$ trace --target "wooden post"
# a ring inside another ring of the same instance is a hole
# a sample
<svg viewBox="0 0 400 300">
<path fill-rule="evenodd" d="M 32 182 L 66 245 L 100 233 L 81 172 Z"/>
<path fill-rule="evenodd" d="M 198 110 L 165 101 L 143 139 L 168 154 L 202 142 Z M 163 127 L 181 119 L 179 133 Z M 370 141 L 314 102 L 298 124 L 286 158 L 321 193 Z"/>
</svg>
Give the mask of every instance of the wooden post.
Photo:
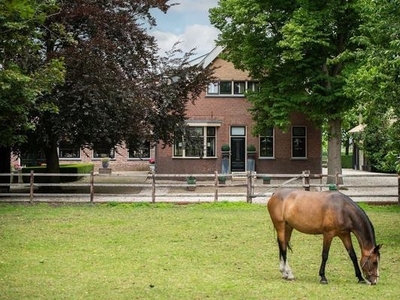
<svg viewBox="0 0 400 300">
<path fill-rule="evenodd" d="M 93 202 L 94 198 L 94 174 L 93 169 L 90 174 L 90 202 Z"/>
<path fill-rule="evenodd" d="M 31 170 L 30 175 L 30 203 L 33 204 L 34 190 L 34 172 L 35 171 Z"/>
<path fill-rule="evenodd" d="M 155 203 L 156 199 L 156 193 L 155 178 L 155 173 L 153 172 L 151 173 L 152 177 L 152 203 Z"/>
<path fill-rule="evenodd" d="M 306 191 L 310 191 L 310 171 L 308 170 L 306 170 L 302 172 L 303 182 L 303 186 Z"/>
<path fill-rule="evenodd" d="M 215 173 L 214 184 L 215 189 L 214 196 L 214 202 L 217 202 L 218 200 L 218 171 L 213 172 Z"/>
<path fill-rule="evenodd" d="M 400 205 L 400 172 L 398 175 L 398 205 Z"/>
<path fill-rule="evenodd" d="M 252 183 L 252 173 L 251 171 L 247 171 L 247 198 L 246 196 L 247 203 L 252 203 L 252 195 L 251 191 Z"/>
</svg>

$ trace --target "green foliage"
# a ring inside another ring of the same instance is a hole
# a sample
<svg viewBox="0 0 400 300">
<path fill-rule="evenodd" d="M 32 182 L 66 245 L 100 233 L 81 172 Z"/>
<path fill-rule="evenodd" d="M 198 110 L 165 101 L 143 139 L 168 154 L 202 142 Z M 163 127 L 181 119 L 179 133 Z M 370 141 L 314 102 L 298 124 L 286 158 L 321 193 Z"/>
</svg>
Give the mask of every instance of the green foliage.
<svg viewBox="0 0 400 300">
<path fill-rule="evenodd" d="M 88 174 L 94 170 L 94 164 L 90 163 L 78 163 L 76 164 L 64 164 L 60 165 L 60 173 L 69 174 Z M 47 172 L 46 166 L 33 166 L 29 167 L 24 167 L 21 172 L 28 175 L 32 170 L 35 173 L 40 173 L 42 174 Z M 82 176 L 60 176 L 60 181 L 61 183 L 77 181 L 83 178 Z M 46 183 L 50 182 L 49 176 L 38 176 L 34 178 L 36 183 Z M 23 180 L 25 183 L 29 183 L 30 179 L 28 176 L 23 176 Z"/>
<path fill-rule="evenodd" d="M 221 151 L 229 151 L 230 150 L 230 146 L 227 144 L 223 144 L 221 147 Z"/>
<path fill-rule="evenodd" d="M 219 175 L 218 177 L 218 181 L 221 183 L 225 183 L 227 178 L 225 177 L 227 176 Z"/>
<path fill-rule="evenodd" d="M 44 61 L 39 50 L 44 27 L 42 25 L 47 15 L 55 11 L 57 7 L 53 1 L 39 1 L 40 3 L 29 1 L 7 1 L 1 5 L 0 16 L 0 31 L 2 35 L 0 42 L 0 122 L 2 126 L 0 130 L 0 146 L 9 147 L 20 144 L 26 141 L 26 132 L 36 126 L 28 112 L 34 107 L 40 110 L 41 106 L 36 104 L 37 98 L 53 89 L 55 85 L 61 83 L 64 77 L 62 60 L 49 59 Z"/>
<path fill-rule="evenodd" d="M 341 157 L 342 167 L 345 168 L 353 168 L 352 161 L 352 155 L 343 155 L 343 153 Z"/>
<path fill-rule="evenodd" d="M 267 128 L 274 126 L 287 130 L 292 112 L 301 112 L 318 126 L 325 124 L 328 131 L 329 147 L 332 147 L 328 167 L 328 173 L 332 174 L 340 165 L 340 147 L 341 121 L 347 111 L 357 104 L 356 99 L 345 94 L 346 80 L 355 67 L 354 55 L 358 47 L 352 41 L 357 37 L 358 29 L 363 18 L 358 1 L 300 1 L 252 0 L 246 1 L 220 0 L 217 7 L 210 9 L 210 19 L 212 24 L 221 31 L 217 43 L 225 47 L 225 58 L 232 62 L 237 68 L 248 70 L 253 78 L 260 81 L 260 91 L 248 93 L 248 99 L 252 105 L 250 111 L 255 122 L 253 134 L 262 134 Z"/>
<path fill-rule="evenodd" d="M 253 152 L 257 150 L 256 149 L 255 145 L 251 144 L 247 146 L 247 151 Z"/>
<path fill-rule="evenodd" d="M 192 176 L 188 176 L 186 179 L 187 183 L 190 184 L 196 184 L 196 177 Z"/>
<path fill-rule="evenodd" d="M 59 10 L 46 19 L 44 26 L 49 30 L 40 36 L 40 52 L 45 59 L 57 58 L 65 64 L 65 82 L 55 89 L 39 98 L 30 113 L 30 118 L 35 120 L 35 129 L 29 132 L 29 139 L 22 149 L 26 154 L 41 148 L 46 156 L 46 160 L 49 170 L 56 172 L 58 167 L 57 147 L 60 142 L 68 142 L 71 146 L 112 148 L 125 142 L 131 151 L 139 150 L 145 142 L 171 144 L 175 134 L 184 128 L 186 116 L 186 104 L 196 99 L 211 80 L 212 69 L 205 70 L 200 66 L 191 64 L 193 52 L 184 53 L 176 46 L 162 57 L 158 57 L 158 48 L 154 38 L 147 31 L 143 23 L 156 24 L 151 14 L 153 8 L 166 12 L 169 7 L 168 1 L 100 1 L 82 0 L 78 4 L 73 1 L 61 1 Z M 41 81 L 46 82 L 46 77 L 40 77 Z"/>
</svg>

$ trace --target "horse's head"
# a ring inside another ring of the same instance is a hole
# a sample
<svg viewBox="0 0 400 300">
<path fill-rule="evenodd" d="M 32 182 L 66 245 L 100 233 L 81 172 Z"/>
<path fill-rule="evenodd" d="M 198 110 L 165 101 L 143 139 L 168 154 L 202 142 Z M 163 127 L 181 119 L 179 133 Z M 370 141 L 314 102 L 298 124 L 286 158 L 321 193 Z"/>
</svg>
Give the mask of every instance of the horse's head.
<svg viewBox="0 0 400 300">
<path fill-rule="evenodd" d="M 370 284 L 374 285 L 378 282 L 379 274 L 379 269 L 380 253 L 379 251 L 382 245 L 377 245 L 371 250 L 369 254 L 363 255 L 360 261 L 361 266 L 365 277 Z"/>
</svg>

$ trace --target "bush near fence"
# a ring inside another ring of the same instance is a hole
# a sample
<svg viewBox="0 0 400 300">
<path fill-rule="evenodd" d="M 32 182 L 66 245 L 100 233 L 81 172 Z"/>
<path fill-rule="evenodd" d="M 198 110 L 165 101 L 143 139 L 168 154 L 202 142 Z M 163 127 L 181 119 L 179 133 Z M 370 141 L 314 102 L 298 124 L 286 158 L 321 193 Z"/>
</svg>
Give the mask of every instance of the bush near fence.
<svg viewBox="0 0 400 300">
<path fill-rule="evenodd" d="M 78 163 L 76 164 L 64 164 L 60 165 L 60 174 L 90 174 L 94 169 L 94 163 L 89 163 L 83 164 Z M 21 170 L 23 174 L 30 174 L 31 172 L 43 174 L 47 172 L 46 165 L 38 166 L 25 167 Z M 60 176 L 60 183 L 74 182 L 79 180 L 83 178 L 83 176 Z M 38 183 L 43 183 L 50 182 L 49 177 L 45 176 L 39 176 L 41 177 L 36 177 L 35 182 Z M 30 176 L 23 176 L 23 183 L 30 183 Z"/>
</svg>

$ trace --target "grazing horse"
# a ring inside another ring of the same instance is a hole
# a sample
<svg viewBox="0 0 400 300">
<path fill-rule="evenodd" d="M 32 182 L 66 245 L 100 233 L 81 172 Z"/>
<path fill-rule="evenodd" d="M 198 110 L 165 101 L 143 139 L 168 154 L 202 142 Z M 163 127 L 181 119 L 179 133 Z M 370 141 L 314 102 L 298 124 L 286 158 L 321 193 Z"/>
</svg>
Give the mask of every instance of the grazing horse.
<svg viewBox="0 0 400 300">
<path fill-rule="evenodd" d="M 347 196 L 337 191 L 317 192 L 312 192 L 300 190 L 282 188 L 277 190 L 271 197 L 268 202 L 268 210 L 273 224 L 277 232 L 280 260 L 280 270 L 284 279 L 293 280 L 294 276 L 287 260 L 287 249 L 290 248 L 289 243 L 293 229 L 308 234 L 322 234 L 323 238 L 322 261 L 320 267 L 319 274 L 321 279 L 320 282 L 324 284 L 328 283 L 325 273 L 325 268 L 332 240 L 335 236 L 339 237 L 342 241 L 350 257 L 355 269 L 355 275 L 360 283 L 366 283 L 361 273 L 351 239 L 351 233 L 355 234 L 361 249 L 361 255 L 360 264 L 364 274 L 368 282 L 373 285 L 377 283 L 379 276 L 380 245 L 376 244 L 374 228 L 365 212 L 352 200 Z"/>
</svg>

